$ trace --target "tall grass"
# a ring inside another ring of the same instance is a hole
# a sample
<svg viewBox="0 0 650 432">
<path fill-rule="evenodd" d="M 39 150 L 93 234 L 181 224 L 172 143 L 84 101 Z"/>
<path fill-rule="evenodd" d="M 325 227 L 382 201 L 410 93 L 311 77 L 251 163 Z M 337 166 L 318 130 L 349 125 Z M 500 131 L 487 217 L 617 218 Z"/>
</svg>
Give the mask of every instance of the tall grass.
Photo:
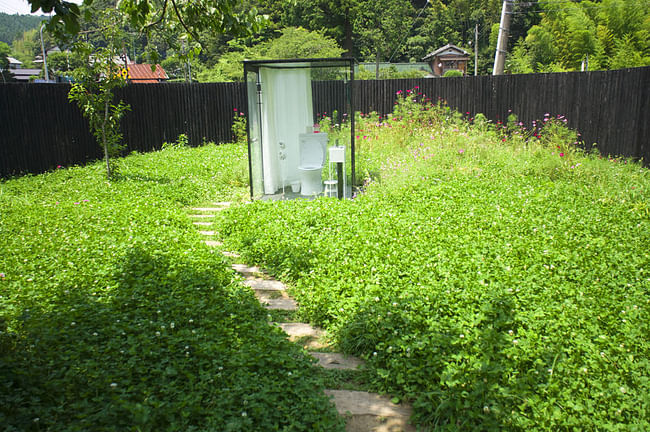
<svg viewBox="0 0 650 432">
<path fill-rule="evenodd" d="M 563 118 L 547 116 L 533 129 L 524 129 L 513 116 L 506 125 L 492 125 L 479 116 L 471 121 L 441 105 L 422 103 L 415 90 L 401 100 L 392 116 L 381 119 L 374 115 L 359 117 L 359 164 L 366 177 L 365 192 L 353 201 L 324 200 L 253 204 L 232 209 L 222 229 L 228 243 L 252 263 L 264 265 L 291 283 L 303 318 L 329 328 L 345 351 L 367 359 L 374 389 L 397 394 L 414 402 L 417 423 L 447 430 L 642 430 L 649 429 L 650 303 L 650 173 L 635 162 L 583 153 L 575 144 L 578 134 L 565 128 Z"/>
</svg>

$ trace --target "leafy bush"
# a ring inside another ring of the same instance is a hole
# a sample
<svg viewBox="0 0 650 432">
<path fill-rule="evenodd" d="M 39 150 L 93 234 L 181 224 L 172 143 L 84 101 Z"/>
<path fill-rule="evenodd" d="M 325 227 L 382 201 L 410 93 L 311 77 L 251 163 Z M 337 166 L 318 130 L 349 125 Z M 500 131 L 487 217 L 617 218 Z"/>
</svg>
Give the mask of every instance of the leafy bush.
<svg viewBox="0 0 650 432">
<path fill-rule="evenodd" d="M 245 148 L 233 145 L 192 148 L 176 145 L 155 153 L 129 156 L 120 161 L 120 176 L 115 182 L 102 181 L 101 164 L 60 170 L 38 176 L 29 176 L 0 183 L 0 249 L 0 402 L 0 423 L 5 431 L 49 430 L 66 431 L 140 431 L 344 430 L 340 419 L 322 391 L 323 384 L 311 371 L 313 360 L 267 322 L 267 314 L 249 289 L 240 286 L 221 254 L 205 246 L 187 217 L 186 206 L 212 200 L 239 200 L 246 195 L 240 174 L 245 171 Z"/>
<path fill-rule="evenodd" d="M 459 70 L 447 70 L 443 75 L 443 77 L 447 78 L 448 77 L 461 77 L 463 76 L 463 72 Z"/>
<path fill-rule="evenodd" d="M 223 229 L 230 246 L 241 251 L 249 263 L 262 264 L 291 283 L 303 318 L 329 328 L 345 351 L 366 357 L 373 376 L 372 387 L 413 401 L 416 422 L 443 430 L 649 430 L 650 382 L 648 375 L 650 352 L 649 274 L 650 226 L 650 173 L 635 162 L 583 154 L 574 147 L 575 133 L 567 130 L 562 120 L 547 118 L 531 133 L 481 121 L 469 124 L 443 106 L 420 105 L 427 97 L 412 91 L 405 96 L 388 119 L 366 114 L 358 118 L 360 166 L 372 173 L 364 193 L 350 201 L 327 199 L 275 203 L 258 202 L 230 210 Z"/>
</svg>

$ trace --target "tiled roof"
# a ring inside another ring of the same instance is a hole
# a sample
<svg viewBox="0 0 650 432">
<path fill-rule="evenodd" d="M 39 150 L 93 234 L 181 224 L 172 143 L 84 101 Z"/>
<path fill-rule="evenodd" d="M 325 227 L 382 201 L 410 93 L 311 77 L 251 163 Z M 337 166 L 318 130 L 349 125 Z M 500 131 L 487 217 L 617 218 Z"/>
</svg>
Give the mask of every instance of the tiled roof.
<svg viewBox="0 0 650 432">
<path fill-rule="evenodd" d="M 452 44 L 448 44 L 430 53 L 423 58 L 423 60 L 426 60 L 437 55 L 442 55 L 447 56 L 451 55 L 454 56 L 469 56 L 469 53 L 462 49 Z"/>
<path fill-rule="evenodd" d="M 128 79 L 133 83 L 157 83 L 169 79 L 168 75 L 158 63 L 153 71 L 150 64 L 140 64 L 130 63 L 128 66 Z"/>
</svg>

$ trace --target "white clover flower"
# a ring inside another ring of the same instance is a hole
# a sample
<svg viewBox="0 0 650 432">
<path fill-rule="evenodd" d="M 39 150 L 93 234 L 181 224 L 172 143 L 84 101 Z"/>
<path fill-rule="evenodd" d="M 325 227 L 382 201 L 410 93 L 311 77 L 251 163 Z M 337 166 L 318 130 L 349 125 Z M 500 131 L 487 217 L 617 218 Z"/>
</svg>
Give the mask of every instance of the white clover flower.
<svg viewBox="0 0 650 432">
<path fill-rule="evenodd" d="M 483 407 L 484 414 L 485 413 L 489 413 L 490 411 L 490 409 L 487 405 Z"/>
<path fill-rule="evenodd" d="M 508 334 L 511 335 L 513 335 L 514 331 L 513 333 L 513 330 L 508 330 Z"/>
<path fill-rule="evenodd" d="M 190 320 L 187 322 L 192 323 L 195 321 L 193 319 L 188 319 Z"/>
<path fill-rule="evenodd" d="M 156 336 L 160 336 L 160 332 L 158 331 L 156 331 L 155 334 Z"/>
<path fill-rule="evenodd" d="M 173 329 L 175 328 L 175 323 L 173 322 L 170 323 L 170 328 Z"/>
<path fill-rule="evenodd" d="M 625 394 L 627 391 L 625 387 L 620 387 L 620 389 L 621 393 Z"/>
<path fill-rule="evenodd" d="M 514 345 L 517 345 L 519 341 L 516 339 L 515 339 L 512 341 Z"/>
<path fill-rule="evenodd" d="M 464 338 L 464 334 L 460 334 L 459 336 L 460 338 Z"/>
<path fill-rule="evenodd" d="M 548 372 L 551 376 L 553 373 L 553 369 L 549 368 L 551 369 L 548 369 Z"/>
<path fill-rule="evenodd" d="M 75 326 L 76 324 L 77 323 L 73 321 L 72 323 L 71 321 L 71 326 Z"/>
<path fill-rule="evenodd" d="M 118 384 L 114 382 L 110 384 L 111 389 L 112 388 L 116 388 L 118 385 Z"/>
<path fill-rule="evenodd" d="M 372 356 L 373 354 L 373 356 L 377 356 L 377 352 L 373 352 Z"/>
</svg>

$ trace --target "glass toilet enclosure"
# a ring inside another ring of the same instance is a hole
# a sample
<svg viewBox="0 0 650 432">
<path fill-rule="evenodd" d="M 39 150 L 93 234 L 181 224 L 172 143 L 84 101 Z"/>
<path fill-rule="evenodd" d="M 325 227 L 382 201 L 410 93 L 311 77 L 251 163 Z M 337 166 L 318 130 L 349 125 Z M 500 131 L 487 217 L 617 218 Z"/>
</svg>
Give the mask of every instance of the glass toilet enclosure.
<svg viewBox="0 0 650 432">
<path fill-rule="evenodd" d="M 320 131 L 317 122 L 321 113 L 352 113 L 351 83 L 353 79 L 353 59 L 306 59 L 302 60 L 282 60 L 244 61 L 244 70 L 247 90 L 249 166 L 251 198 L 281 199 L 318 196 L 324 193 L 324 178 L 328 173 L 328 147 L 336 145 L 325 131 Z M 350 147 L 349 155 L 350 177 L 345 183 L 352 185 L 354 180 L 354 115 L 352 119 L 351 134 L 342 145 Z"/>
</svg>

